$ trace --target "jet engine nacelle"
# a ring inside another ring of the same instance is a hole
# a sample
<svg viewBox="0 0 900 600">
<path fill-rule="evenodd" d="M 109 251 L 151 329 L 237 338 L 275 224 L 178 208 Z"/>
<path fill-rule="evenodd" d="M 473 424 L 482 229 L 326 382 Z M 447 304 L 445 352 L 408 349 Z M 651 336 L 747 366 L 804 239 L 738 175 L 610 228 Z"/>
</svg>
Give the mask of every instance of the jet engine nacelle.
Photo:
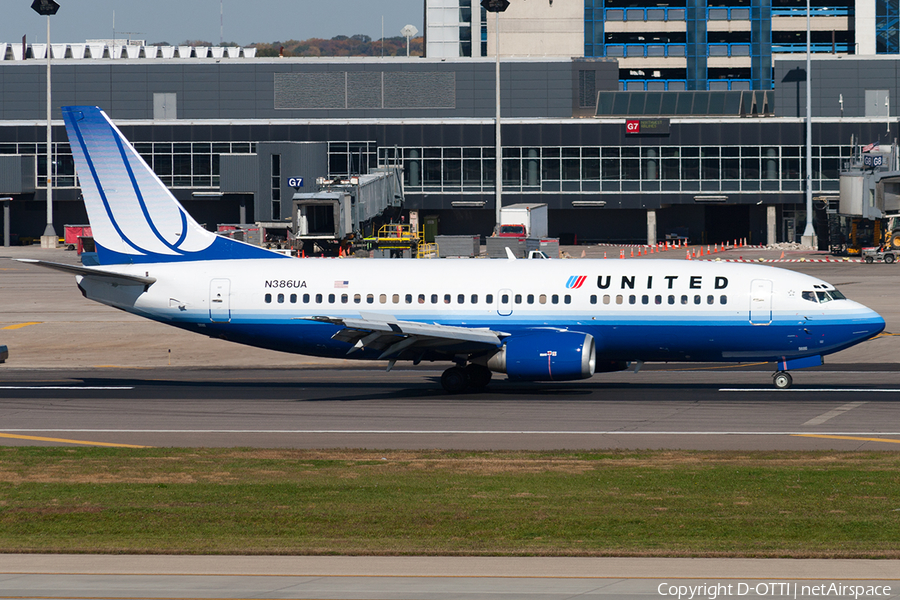
<svg viewBox="0 0 900 600">
<path fill-rule="evenodd" d="M 492 371 L 506 373 L 510 379 L 533 381 L 563 381 L 589 378 L 594 374 L 596 365 L 596 354 L 594 338 L 589 334 L 570 331 L 542 331 L 538 332 L 518 334 L 506 338 L 499 352 L 490 358 L 487 365 Z"/>
</svg>

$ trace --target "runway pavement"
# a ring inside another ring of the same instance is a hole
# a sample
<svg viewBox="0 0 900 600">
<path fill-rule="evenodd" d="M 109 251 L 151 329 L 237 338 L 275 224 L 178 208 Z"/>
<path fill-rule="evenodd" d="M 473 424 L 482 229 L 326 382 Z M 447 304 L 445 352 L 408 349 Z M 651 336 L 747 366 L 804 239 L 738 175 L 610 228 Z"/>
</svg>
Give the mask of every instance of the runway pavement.
<svg viewBox="0 0 900 600">
<path fill-rule="evenodd" d="M 795 371 L 793 389 L 776 392 L 770 382 L 774 365 L 648 365 L 639 373 L 598 374 L 590 380 L 563 384 L 514 384 L 497 375 L 487 393 L 447 396 L 436 381 L 444 365 L 400 366 L 387 375 L 381 365 L 299 356 L 251 348 L 191 334 L 82 299 L 71 276 L 14 261 L 0 259 L 0 344 L 9 345 L 10 359 L 0 370 L 0 444 L 132 443 L 142 445 L 415 448 L 514 449 L 597 448 L 806 449 L 896 448 L 900 424 L 896 414 L 900 391 L 900 372 L 895 361 L 900 351 L 900 310 L 894 290 L 898 265 L 847 263 L 776 263 L 830 280 L 847 295 L 879 311 L 887 321 L 886 335 L 826 358 L 823 368 Z M 61 262 L 77 263 L 75 253 L 31 247 L 1 249 L 0 256 L 35 257 Z M 744 248 L 716 255 L 720 258 L 778 258 L 779 251 Z M 602 247 L 590 247 L 584 254 L 597 257 Z M 673 251 L 649 257 L 680 258 Z"/>
<path fill-rule="evenodd" d="M 159 598 L 277 598 L 395 600 L 505 599 L 542 600 L 627 598 L 633 600 L 671 598 L 806 598 L 836 597 L 895 598 L 900 594 L 900 561 L 675 559 L 580 558 L 402 557 L 216 557 L 21 555 L 0 557 L 0 598 L 154 599 Z M 845 593 L 821 593 L 831 588 Z"/>
<path fill-rule="evenodd" d="M 497 381 L 485 392 L 450 396 L 438 386 L 439 371 L 430 368 L 383 370 L 335 368 L 236 370 L 158 368 L 141 370 L 9 370 L 0 384 L 0 444 L 191 446 L 245 446 L 249 447 L 514 450 L 648 448 L 755 450 L 792 449 L 900 449 L 900 370 L 892 366 L 865 370 L 853 366 L 804 372 L 790 390 L 774 390 L 765 366 L 724 369 L 714 365 L 670 368 L 600 375 L 589 381 L 539 385 Z"/>
</svg>

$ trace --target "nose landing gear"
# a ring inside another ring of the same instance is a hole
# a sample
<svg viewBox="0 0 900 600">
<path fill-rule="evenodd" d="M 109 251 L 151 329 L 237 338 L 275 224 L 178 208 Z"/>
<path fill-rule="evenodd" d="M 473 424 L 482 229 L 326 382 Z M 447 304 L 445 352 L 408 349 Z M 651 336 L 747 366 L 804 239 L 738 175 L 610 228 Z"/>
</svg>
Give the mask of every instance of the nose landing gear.
<svg viewBox="0 0 900 600">
<path fill-rule="evenodd" d="M 773 377 L 773 383 L 777 389 L 789 389 L 792 385 L 792 377 L 788 372 L 784 371 L 780 371 L 775 373 Z"/>
</svg>

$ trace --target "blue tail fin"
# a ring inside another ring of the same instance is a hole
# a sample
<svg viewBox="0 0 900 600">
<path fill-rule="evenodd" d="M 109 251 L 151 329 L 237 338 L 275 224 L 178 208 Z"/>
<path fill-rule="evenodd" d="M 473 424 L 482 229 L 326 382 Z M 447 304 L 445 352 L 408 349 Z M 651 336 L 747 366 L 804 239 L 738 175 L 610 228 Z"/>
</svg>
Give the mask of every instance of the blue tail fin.
<svg viewBox="0 0 900 600">
<path fill-rule="evenodd" d="M 281 257 L 282 255 L 254 246 L 218 236 L 200 226 L 185 210 L 101 109 L 95 107 L 63 107 L 62 111 L 97 251 L 100 264 L 116 264 Z"/>
</svg>

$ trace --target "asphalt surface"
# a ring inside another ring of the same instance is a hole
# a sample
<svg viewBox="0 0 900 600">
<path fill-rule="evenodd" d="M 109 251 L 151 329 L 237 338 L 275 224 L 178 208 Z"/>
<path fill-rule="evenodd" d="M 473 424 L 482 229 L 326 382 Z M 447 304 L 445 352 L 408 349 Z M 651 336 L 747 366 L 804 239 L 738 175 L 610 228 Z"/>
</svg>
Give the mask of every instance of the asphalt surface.
<svg viewBox="0 0 900 600">
<path fill-rule="evenodd" d="M 897 598 L 900 594 L 900 561 L 667 559 L 582 558 L 322 557 L 209 557 L 31 555 L 0 558 L 0 598 L 144 599 L 167 598 L 275 598 L 393 600 L 442 600 L 507 599 L 542 600 L 627 598 L 632 600 L 677 598 L 797 598 L 846 597 L 869 598 Z M 851 592 L 825 594 L 831 586 L 851 586 Z"/>
<path fill-rule="evenodd" d="M 765 365 L 725 369 L 715 365 L 694 365 L 650 370 L 599 375 L 588 381 L 535 385 L 496 380 L 486 392 L 450 396 L 438 385 L 440 371 L 424 368 L 391 371 L 331 367 L 296 369 L 238 370 L 163 368 L 139 370 L 8 370 L 0 383 L 0 445 L 122 444 L 148 446 L 422 449 L 521 450 L 635 448 L 744 450 L 803 449 L 897 449 L 900 442 L 900 371 L 889 365 L 862 370 L 851 364 L 834 371 L 827 366 L 797 374 L 791 390 L 775 390 Z"/>
</svg>

